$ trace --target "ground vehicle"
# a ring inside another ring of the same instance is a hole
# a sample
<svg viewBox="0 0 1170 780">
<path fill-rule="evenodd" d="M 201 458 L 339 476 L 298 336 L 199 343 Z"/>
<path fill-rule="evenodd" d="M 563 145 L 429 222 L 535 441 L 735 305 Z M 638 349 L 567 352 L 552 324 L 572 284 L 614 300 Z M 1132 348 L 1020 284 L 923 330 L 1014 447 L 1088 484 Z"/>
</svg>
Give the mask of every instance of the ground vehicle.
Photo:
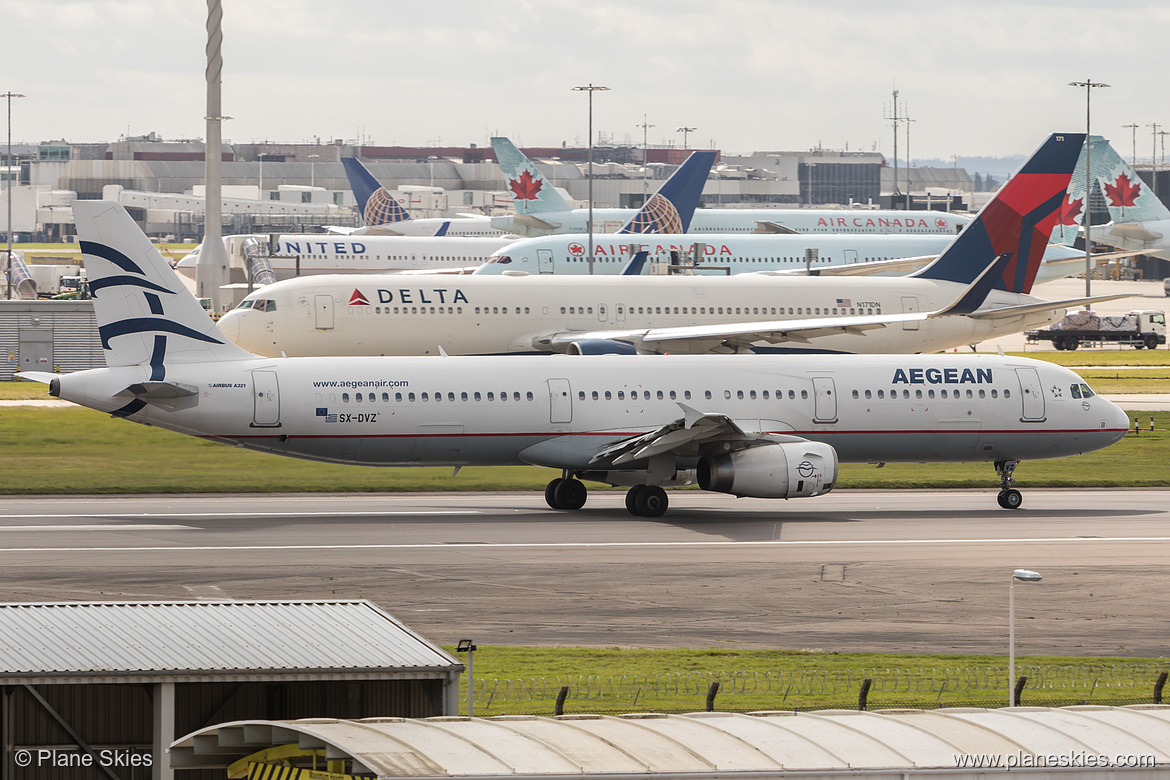
<svg viewBox="0 0 1170 780">
<path fill-rule="evenodd" d="M 1164 292 L 1165 296 L 1170 297 L 1170 278 L 1164 279 Z"/>
<path fill-rule="evenodd" d="M 1152 310 L 1137 310 L 1125 315 L 1113 316 L 1099 315 L 1091 311 L 1074 312 L 1045 330 L 1026 331 L 1025 335 L 1029 345 L 1049 340 L 1057 350 L 1075 350 L 1083 343 L 1099 342 L 1104 343 L 1129 344 L 1139 349 L 1144 348 L 1153 349 L 1166 342 L 1164 312 Z"/>
</svg>

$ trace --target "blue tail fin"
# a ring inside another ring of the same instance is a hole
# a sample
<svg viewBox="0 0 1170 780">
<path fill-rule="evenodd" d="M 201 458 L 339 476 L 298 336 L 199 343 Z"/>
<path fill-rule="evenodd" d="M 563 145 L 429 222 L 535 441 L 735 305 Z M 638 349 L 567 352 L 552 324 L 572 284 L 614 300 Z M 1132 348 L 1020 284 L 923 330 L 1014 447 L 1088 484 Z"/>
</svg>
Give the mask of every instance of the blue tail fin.
<svg viewBox="0 0 1170 780">
<path fill-rule="evenodd" d="M 1071 177 L 1085 139 L 1084 133 L 1052 134 L 933 263 L 913 276 L 920 278 L 944 280 L 969 285 L 999 256 L 1010 253 L 1011 258 L 993 288 L 1020 293 L 1030 292 L 1067 191 Z"/>
<path fill-rule="evenodd" d="M 686 233 L 689 229 L 691 219 L 700 199 L 716 154 L 714 151 L 694 151 L 687 159 L 662 186 L 617 233 L 652 233 L 663 234 Z"/>
<path fill-rule="evenodd" d="M 533 214 L 570 211 L 572 208 L 549 183 L 531 161 L 506 137 L 493 137 L 491 141 L 497 161 L 508 183 L 509 188 L 512 193 L 514 207 L 517 214 Z"/>
<path fill-rule="evenodd" d="M 342 162 L 364 222 L 367 227 L 374 227 L 409 220 L 412 216 L 398 202 L 356 158 L 342 158 Z"/>
</svg>

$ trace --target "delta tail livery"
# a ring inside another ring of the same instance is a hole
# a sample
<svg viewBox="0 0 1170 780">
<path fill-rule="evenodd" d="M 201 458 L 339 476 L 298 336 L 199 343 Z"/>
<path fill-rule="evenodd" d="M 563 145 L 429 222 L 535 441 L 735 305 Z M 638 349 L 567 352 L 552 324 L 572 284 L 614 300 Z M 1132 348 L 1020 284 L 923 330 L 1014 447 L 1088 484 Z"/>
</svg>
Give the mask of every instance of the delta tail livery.
<svg viewBox="0 0 1170 780">
<path fill-rule="evenodd" d="M 561 472 L 545 489 L 550 507 L 578 510 L 588 497 L 582 479 L 629 487 L 626 506 L 637 516 L 659 516 L 667 509 L 666 487 L 696 483 L 704 489 L 761 499 L 823 496 L 836 486 L 840 461 L 988 461 L 1000 475 L 1000 505 L 1017 508 L 1023 498 L 1011 485 L 1014 468 L 1021 459 L 1062 457 L 1098 449 L 1120 440 L 1128 430 L 1128 417 L 1065 368 L 1030 359 L 966 355 L 888 356 L 707 356 L 262 358 L 229 343 L 121 206 L 110 201 L 77 201 L 74 210 L 107 367 L 62 375 L 26 371 L 21 378 L 48 383 L 51 395 L 140 423 L 258 450 L 319 461 L 383 466 L 505 464 L 545 466 Z"/>
<path fill-rule="evenodd" d="M 220 329 L 241 347 L 263 355 L 421 355 L 430 354 L 473 355 L 560 352 L 580 354 L 779 352 L 930 352 L 974 343 L 1060 319 L 1067 308 L 1100 299 L 1045 301 L 1025 294 L 1043 259 L 1045 231 L 1058 219 L 1055 204 L 1077 152 L 1072 143 L 1051 139 L 932 265 L 911 277 L 894 277 L 658 276 L 468 275 L 437 283 L 432 279 L 377 276 L 324 276 L 278 282 L 252 294 L 220 320 Z"/>
</svg>

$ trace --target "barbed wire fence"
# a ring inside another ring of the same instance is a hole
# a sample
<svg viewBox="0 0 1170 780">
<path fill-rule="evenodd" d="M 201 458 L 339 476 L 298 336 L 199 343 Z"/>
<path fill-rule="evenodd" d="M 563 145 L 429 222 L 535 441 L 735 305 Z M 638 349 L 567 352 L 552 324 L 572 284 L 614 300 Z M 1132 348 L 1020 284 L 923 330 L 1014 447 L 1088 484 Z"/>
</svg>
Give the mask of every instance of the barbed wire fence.
<svg viewBox="0 0 1170 780">
<path fill-rule="evenodd" d="M 1003 706 L 1013 684 L 1004 665 L 932 669 L 875 668 L 847 670 L 820 670 L 675 672 L 623 675 L 575 675 L 507 679 L 479 678 L 474 681 L 477 707 L 489 712 L 493 706 L 515 712 L 529 704 L 533 712 L 547 710 L 555 701 L 557 711 L 590 712 L 632 711 L 641 706 L 663 712 L 695 710 L 705 698 L 708 708 L 718 694 L 720 710 L 769 709 L 818 709 L 859 705 L 931 707 L 956 706 Z M 1026 679 L 1020 703 L 1047 706 L 1089 703 L 1112 704 L 1160 702 L 1169 663 L 1103 664 L 1048 666 L 1017 665 L 1017 675 Z"/>
</svg>

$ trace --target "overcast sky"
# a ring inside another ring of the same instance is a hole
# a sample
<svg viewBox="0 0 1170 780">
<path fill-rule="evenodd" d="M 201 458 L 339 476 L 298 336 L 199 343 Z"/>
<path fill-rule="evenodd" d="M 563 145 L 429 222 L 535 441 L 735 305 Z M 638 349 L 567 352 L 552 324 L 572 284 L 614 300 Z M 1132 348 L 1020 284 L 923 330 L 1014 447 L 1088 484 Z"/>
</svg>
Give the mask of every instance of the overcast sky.
<svg viewBox="0 0 1170 780">
<path fill-rule="evenodd" d="M 892 151 L 891 90 L 898 87 L 911 123 L 912 158 L 1027 154 L 1050 132 L 1084 130 L 1085 91 L 1065 84 L 1089 78 L 1112 86 L 1093 90 L 1093 130 L 1106 135 L 1127 158 L 1131 149 L 1130 123 L 1138 123 L 1138 156 L 1150 157 L 1152 122 L 1170 122 L 1165 55 L 1170 5 L 1162 0 L 1132 0 L 1115 8 L 1082 0 L 978 0 L 969 3 L 854 0 L 514 0 L 438 1 L 370 0 L 224 0 L 223 88 L 224 138 L 233 142 L 342 140 L 377 145 L 482 145 L 497 132 L 529 147 L 586 143 L 588 99 L 570 88 L 591 83 L 612 88 L 594 95 L 594 128 L 617 142 L 641 143 L 644 114 L 651 143 L 681 143 L 680 126 L 694 127 L 689 146 L 722 148 L 727 153 L 815 148 Z M 13 102 L 13 142 L 103 141 L 155 131 L 166 138 L 203 138 L 206 3 L 199 0 L 0 0 L 4 89 L 28 95 Z"/>
</svg>

